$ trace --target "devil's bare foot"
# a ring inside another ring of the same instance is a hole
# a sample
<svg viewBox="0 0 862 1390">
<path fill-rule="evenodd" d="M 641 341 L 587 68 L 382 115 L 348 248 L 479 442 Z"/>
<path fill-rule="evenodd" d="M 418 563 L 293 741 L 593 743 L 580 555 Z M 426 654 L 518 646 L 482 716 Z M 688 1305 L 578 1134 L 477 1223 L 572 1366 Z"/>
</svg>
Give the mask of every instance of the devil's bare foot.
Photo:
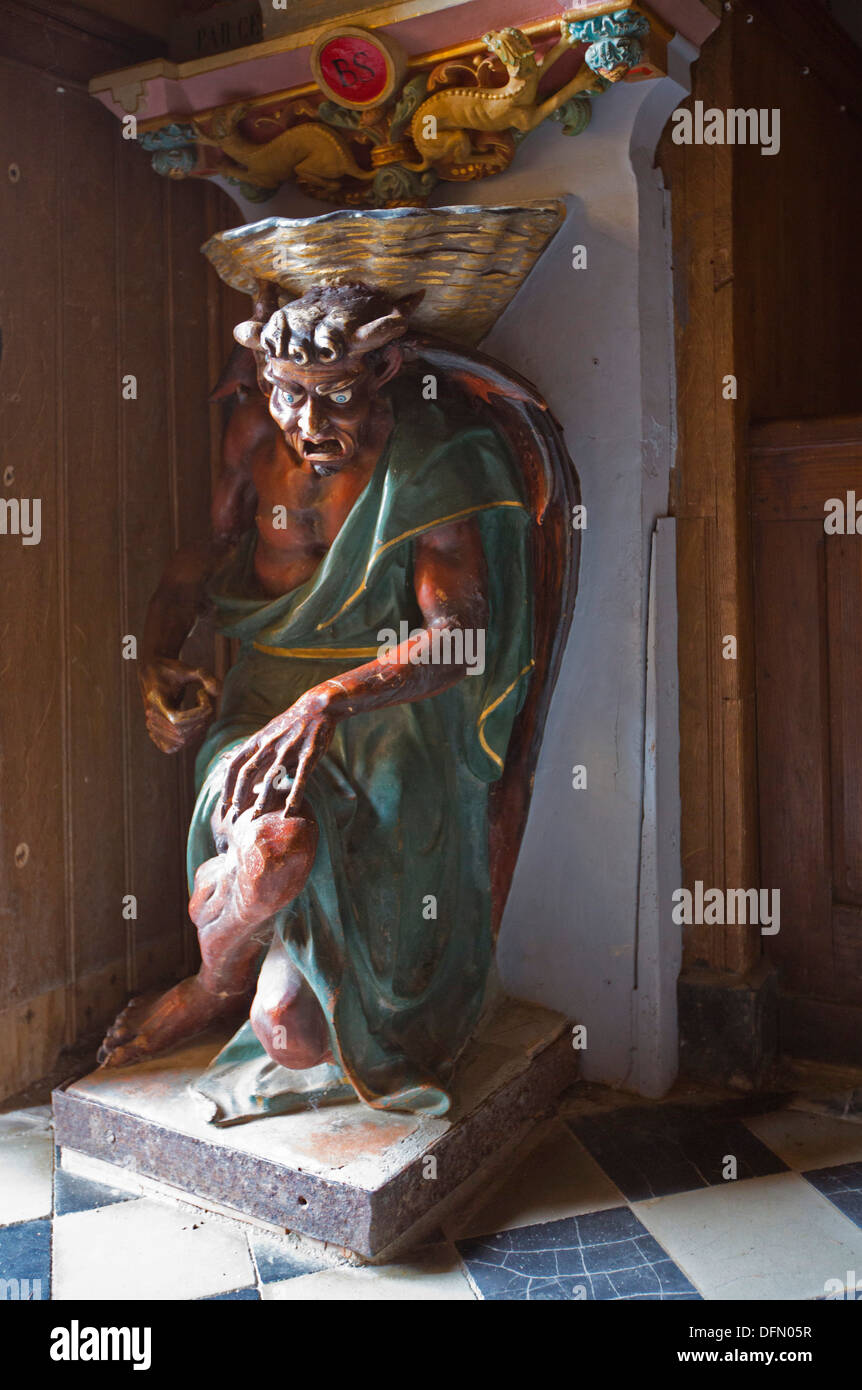
<svg viewBox="0 0 862 1390">
<path fill-rule="evenodd" d="M 159 997 L 135 999 L 120 1013 L 105 1038 L 98 1054 L 98 1061 L 104 1067 L 121 1067 L 158 1055 L 197 1035 L 221 1016 L 235 1012 L 242 1001 L 235 997 L 220 997 L 204 990 L 197 976 L 190 976 Z"/>
<path fill-rule="evenodd" d="M 253 819 L 249 811 L 230 824 L 214 826 L 217 842 L 226 845 L 223 851 L 199 867 L 188 910 L 198 929 L 203 961 L 200 974 L 188 978 L 160 997 L 134 1000 L 120 1014 L 105 1038 L 98 1059 L 103 1066 L 122 1067 L 167 1051 L 199 1033 L 221 1016 L 234 1012 L 247 997 L 251 973 L 265 940 L 257 930 L 302 890 L 312 866 L 317 845 L 317 825 L 310 816 L 285 817 L 272 812 Z"/>
<path fill-rule="evenodd" d="M 123 1042 L 135 1036 L 139 1030 L 139 1026 L 160 996 L 151 994 L 132 998 L 123 1010 L 119 1013 L 105 1036 L 98 1053 L 98 1060 L 101 1065 L 111 1052 Z"/>
</svg>

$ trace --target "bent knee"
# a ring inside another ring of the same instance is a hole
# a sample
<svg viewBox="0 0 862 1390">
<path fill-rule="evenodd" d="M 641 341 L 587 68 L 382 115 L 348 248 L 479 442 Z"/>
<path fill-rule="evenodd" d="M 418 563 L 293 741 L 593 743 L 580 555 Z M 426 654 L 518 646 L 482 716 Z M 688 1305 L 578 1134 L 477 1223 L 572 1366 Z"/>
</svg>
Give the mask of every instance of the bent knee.
<svg viewBox="0 0 862 1390">
<path fill-rule="evenodd" d="M 256 995 L 250 1013 L 250 1021 L 255 1034 L 269 1056 L 277 1063 L 291 1070 L 307 1069 L 327 1059 L 329 1052 L 329 1038 L 325 1020 L 316 1000 L 309 990 L 310 1001 L 300 994 L 289 1001 L 282 1001 L 276 1005 L 269 1005 Z"/>
</svg>

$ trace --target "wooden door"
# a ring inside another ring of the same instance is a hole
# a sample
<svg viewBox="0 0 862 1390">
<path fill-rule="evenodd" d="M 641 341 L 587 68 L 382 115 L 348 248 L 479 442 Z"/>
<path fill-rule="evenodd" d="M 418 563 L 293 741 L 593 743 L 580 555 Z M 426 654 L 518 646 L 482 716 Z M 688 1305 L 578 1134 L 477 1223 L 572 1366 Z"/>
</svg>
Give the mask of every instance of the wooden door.
<svg viewBox="0 0 862 1390">
<path fill-rule="evenodd" d="M 765 955 L 780 969 L 782 1050 L 798 1056 L 862 1063 L 862 416 L 764 425 L 752 432 L 752 474 L 761 886 L 781 891 L 781 926 L 778 935 L 764 938 Z"/>
</svg>

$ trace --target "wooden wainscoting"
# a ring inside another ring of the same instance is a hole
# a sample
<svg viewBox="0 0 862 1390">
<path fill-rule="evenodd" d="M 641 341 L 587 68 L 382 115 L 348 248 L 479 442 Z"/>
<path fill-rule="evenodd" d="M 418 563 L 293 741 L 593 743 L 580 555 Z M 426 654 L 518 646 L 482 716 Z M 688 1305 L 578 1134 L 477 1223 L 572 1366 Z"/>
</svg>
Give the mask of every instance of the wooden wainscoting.
<svg viewBox="0 0 862 1390">
<path fill-rule="evenodd" d="M 835 1061 L 862 1061 L 862 519 L 847 521 L 847 494 L 862 500 L 862 416 L 768 424 L 753 430 L 751 456 L 761 874 L 763 887 L 781 889 L 780 934 L 764 939 L 765 952 L 781 973 L 780 1045 L 786 1053 Z M 830 498 L 844 503 L 845 534 L 827 534 L 824 524 Z"/>
<path fill-rule="evenodd" d="M 149 743 L 143 725 L 134 661 L 122 659 L 121 638 L 140 633 L 147 599 L 173 546 L 204 532 L 221 416 L 206 400 L 227 349 L 226 319 L 236 314 L 198 249 L 208 234 L 239 219 L 222 193 L 202 184 L 169 182 L 152 173 L 147 155 L 122 139 L 119 122 L 86 94 L 90 74 L 141 59 L 142 43 L 95 17 L 92 36 L 52 5 L 50 14 L 0 0 L 0 240 L 4 265 L 0 291 L 0 497 L 41 499 L 41 542 L 24 546 L 19 536 L 0 534 L 0 959 L 0 1097 L 49 1070 L 62 1046 L 99 1032 L 130 992 L 183 972 L 190 954 L 184 870 L 184 841 L 191 800 L 190 761 L 165 758 Z M 122 399 L 122 379 L 136 377 L 137 400 Z M 137 897 L 137 920 L 123 917 L 124 897 Z"/>
</svg>

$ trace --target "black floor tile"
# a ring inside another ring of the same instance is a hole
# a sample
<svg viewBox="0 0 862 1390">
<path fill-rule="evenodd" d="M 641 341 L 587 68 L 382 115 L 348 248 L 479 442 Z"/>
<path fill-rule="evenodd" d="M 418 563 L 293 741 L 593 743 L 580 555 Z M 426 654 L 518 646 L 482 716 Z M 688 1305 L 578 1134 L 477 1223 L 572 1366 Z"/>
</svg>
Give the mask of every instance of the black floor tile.
<svg viewBox="0 0 862 1390">
<path fill-rule="evenodd" d="M 135 1200 L 136 1194 L 105 1186 L 55 1166 L 54 1175 L 54 1212 L 56 1216 L 95 1209 L 119 1202 Z"/>
<path fill-rule="evenodd" d="M 628 1208 L 622 1207 L 456 1242 L 464 1263 L 485 1300 L 506 1300 L 530 1301 L 545 1300 L 700 1300 L 700 1295 L 655 1239 Z"/>
<path fill-rule="evenodd" d="M 853 1163 L 805 1172 L 803 1176 L 857 1226 L 862 1228 L 862 1163 Z"/>
<path fill-rule="evenodd" d="M 284 1247 L 275 1239 L 262 1232 L 249 1233 L 249 1242 L 261 1282 L 267 1284 L 289 1279 L 324 1269 L 328 1266 L 321 1260 L 316 1260 L 313 1254 L 297 1253 Z"/>
<path fill-rule="evenodd" d="M 698 1107 L 665 1106 L 617 1110 L 606 1114 L 568 1120 L 571 1129 L 630 1202 L 721 1184 L 727 1180 L 723 1172 L 728 1155 L 735 1157 L 737 1180 L 787 1171 L 787 1165 L 738 1120 L 729 1116 L 714 1115 Z"/>
<path fill-rule="evenodd" d="M 3 1281 L 4 1298 L 8 1300 L 36 1301 L 50 1299 L 51 1259 L 51 1220 L 41 1219 L 0 1228 L 0 1277 Z"/>
</svg>

